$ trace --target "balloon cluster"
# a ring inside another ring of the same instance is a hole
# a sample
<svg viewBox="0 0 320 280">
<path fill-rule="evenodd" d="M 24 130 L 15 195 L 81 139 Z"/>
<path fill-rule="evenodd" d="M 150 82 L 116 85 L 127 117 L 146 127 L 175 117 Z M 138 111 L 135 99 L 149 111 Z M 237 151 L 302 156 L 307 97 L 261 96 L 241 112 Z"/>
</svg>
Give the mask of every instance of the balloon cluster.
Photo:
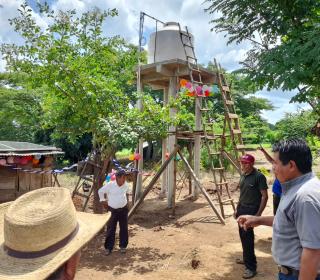
<svg viewBox="0 0 320 280">
<path fill-rule="evenodd" d="M 141 159 L 141 155 L 139 153 L 135 153 L 130 155 L 129 154 L 129 159 L 130 161 L 137 160 L 137 161 Z"/>
<path fill-rule="evenodd" d="M 41 157 L 41 155 L 36 155 L 32 156 L 31 155 L 27 156 L 9 156 L 5 158 L 1 158 L 0 161 L 0 165 L 3 166 L 15 164 L 24 165 L 31 163 L 34 165 L 38 165 Z"/>
<path fill-rule="evenodd" d="M 209 97 L 213 95 L 213 93 L 218 93 L 219 91 L 219 89 L 217 85 L 210 86 L 206 85 L 201 86 L 199 85 L 194 86 L 192 83 L 184 79 L 181 79 L 180 82 L 180 93 L 183 94 L 184 94 L 190 97 L 198 96 L 201 97 Z"/>
</svg>

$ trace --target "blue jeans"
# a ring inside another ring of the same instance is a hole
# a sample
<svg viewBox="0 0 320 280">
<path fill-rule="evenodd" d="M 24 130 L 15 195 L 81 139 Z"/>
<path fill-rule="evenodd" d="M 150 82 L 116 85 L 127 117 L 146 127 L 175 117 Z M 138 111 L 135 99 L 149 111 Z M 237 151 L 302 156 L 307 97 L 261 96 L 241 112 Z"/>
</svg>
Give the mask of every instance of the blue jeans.
<svg viewBox="0 0 320 280">
<path fill-rule="evenodd" d="M 278 276 L 278 280 L 298 280 L 298 276 L 288 276 L 282 273 L 279 273 Z M 320 280 L 320 279 L 319 275 L 315 280 Z"/>
</svg>

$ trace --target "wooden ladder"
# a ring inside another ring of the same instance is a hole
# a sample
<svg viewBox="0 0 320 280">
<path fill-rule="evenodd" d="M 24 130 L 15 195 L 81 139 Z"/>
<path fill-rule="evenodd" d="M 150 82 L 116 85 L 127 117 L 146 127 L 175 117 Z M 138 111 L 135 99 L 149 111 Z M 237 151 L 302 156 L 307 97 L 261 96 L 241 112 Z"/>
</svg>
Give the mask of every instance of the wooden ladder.
<svg viewBox="0 0 320 280">
<path fill-rule="evenodd" d="M 245 146 L 243 142 L 241 129 L 240 126 L 240 122 L 238 114 L 236 112 L 234 100 L 232 98 L 231 91 L 226 79 L 222 72 L 221 67 L 217 62 L 215 58 L 214 61 L 218 74 L 218 85 L 220 89 L 223 103 L 224 105 L 225 117 L 224 122 L 223 135 L 226 135 L 226 124 L 227 124 L 230 132 L 230 136 L 231 142 L 233 146 L 233 150 L 234 154 L 232 155 L 227 152 L 224 148 L 225 148 L 226 143 L 224 142 L 222 147 L 223 155 L 226 158 L 237 168 L 240 174 L 240 165 L 238 160 L 240 153 L 242 156 L 245 152 Z"/>
<path fill-rule="evenodd" d="M 86 160 L 79 176 L 79 178 L 72 193 L 72 198 L 76 197 L 77 196 L 85 199 L 83 204 L 82 211 L 85 211 L 86 208 L 90 198 L 94 189 L 93 187 L 94 181 L 94 176 L 90 177 L 90 175 L 85 175 L 85 172 L 86 168 L 89 164 L 97 167 L 101 169 L 101 167 L 91 160 L 92 154 L 93 153 L 90 153 L 87 160 Z M 88 192 L 87 194 L 86 194 L 79 191 L 82 186 L 84 190 L 86 187 Z"/>
<path fill-rule="evenodd" d="M 210 163 L 210 169 L 212 173 L 214 180 L 215 190 L 220 208 L 221 214 L 224 220 L 225 216 L 224 209 L 224 205 L 230 204 L 235 211 L 235 206 L 229 190 L 229 184 L 226 180 L 225 172 L 224 168 L 222 164 L 222 155 L 221 148 L 219 151 L 218 146 L 222 147 L 223 143 L 222 134 L 220 137 L 216 135 L 207 133 L 207 125 L 213 125 L 213 120 L 210 116 L 210 111 L 213 111 L 207 107 L 207 98 L 204 98 L 204 106 L 202 106 L 202 97 L 197 97 L 200 102 L 196 102 L 196 106 L 200 106 L 200 113 L 201 111 L 203 122 L 204 142 L 208 152 Z M 187 26 L 186 31 L 182 31 L 179 23 L 179 29 L 181 41 L 183 46 L 186 58 L 188 65 L 190 81 L 194 87 L 198 85 L 202 86 L 203 84 L 201 73 L 195 53 L 193 44 Z M 228 199 L 222 200 L 222 190 L 225 189 L 227 194 Z M 187 49 L 191 49 L 192 53 L 192 56 L 188 55 Z M 213 142 L 214 150 L 209 146 Z M 220 138 L 220 144 L 216 141 Z M 212 127 L 212 133 L 213 131 L 213 126 Z M 194 78 L 195 75 L 197 79 Z"/>
</svg>

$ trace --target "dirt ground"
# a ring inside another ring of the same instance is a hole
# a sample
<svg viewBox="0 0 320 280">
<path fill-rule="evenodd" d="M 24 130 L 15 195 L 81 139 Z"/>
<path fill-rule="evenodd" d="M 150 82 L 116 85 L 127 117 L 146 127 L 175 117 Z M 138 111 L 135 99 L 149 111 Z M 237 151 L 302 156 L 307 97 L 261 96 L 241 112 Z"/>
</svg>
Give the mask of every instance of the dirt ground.
<svg viewBox="0 0 320 280">
<path fill-rule="evenodd" d="M 197 201 L 192 201 L 187 198 L 188 189 L 185 185 L 180 192 L 181 187 L 177 187 L 177 197 L 175 217 L 171 217 L 172 210 L 166 208 L 167 202 L 158 198 L 159 188 L 159 183 L 156 189 L 149 193 L 145 201 L 130 221 L 129 228 L 129 246 L 126 254 L 120 254 L 118 247 L 118 240 L 116 240 L 116 248 L 110 256 L 104 256 L 104 232 L 102 232 L 83 249 L 80 265 L 76 276 L 77 280 L 103 279 L 193 279 L 216 280 L 214 279 L 229 280 L 242 279 L 243 266 L 235 264 L 235 259 L 242 256 L 242 252 L 237 225 L 232 216 L 233 211 L 230 205 L 224 206 L 227 216 L 225 225 L 221 225 L 202 194 Z M 256 253 L 258 264 L 258 276 L 254 279 L 261 279 L 268 280 L 275 279 L 276 267 L 271 255 L 271 241 L 272 229 L 267 227 L 255 228 Z M 270 165 L 265 162 L 263 156 L 256 152 L 258 168 L 263 166 L 270 170 Z M 240 191 L 235 191 L 237 176 L 231 176 L 233 183 L 231 187 L 233 197 L 237 201 Z M 272 194 L 269 188 L 269 200 L 264 214 L 272 214 Z M 206 188 L 210 189 L 210 174 L 203 174 L 202 179 Z M 270 185 L 272 182 L 272 175 L 268 179 Z M 214 194 L 211 199 L 215 199 Z"/>
</svg>

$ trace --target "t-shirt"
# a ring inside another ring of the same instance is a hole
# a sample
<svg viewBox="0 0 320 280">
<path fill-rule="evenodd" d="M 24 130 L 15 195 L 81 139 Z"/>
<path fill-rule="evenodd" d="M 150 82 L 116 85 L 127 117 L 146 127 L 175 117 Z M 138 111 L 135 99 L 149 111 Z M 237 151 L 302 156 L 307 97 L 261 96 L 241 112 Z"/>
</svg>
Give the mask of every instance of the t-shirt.
<svg viewBox="0 0 320 280">
<path fill-rule="evenodd" d="M 106 201 L 106 199 L 105 195 L 107 196 L 108 202 L 108 206 L 109 206 L 115 209 L 122 208 L 127 205 L 127 199 L 126 195 L 129 191 L 129 187 L 127 183 L 125 182 L 120 188 L 118 185 L 116 181 L 113 181 L 108 183 L 101 188 L 100 188 L 98 192 L 100 201 Z"/>
<path fill-rule="evenodd" d="M 301 256 L 303 248 L 316 249 L 320 249 L 320 181 L 312 173 L 308 173 L 282 184 L 282 195 L 278 209 L 274 218 L 273 227 L 272 250 L 273 258 L 277 264 L 291 267 L 299 270 L 300 266 Z"/>
<path fill-rule="evenodd" d="M 248 175 L 242 174 L 240 180 L 240 193 L 239 204 L 242 205 L 259 206 L 261 202 L 261 190 L 268 189 L 266 178 L 264 175 L 254 168 L 252 172 Z"/>
<path fill-rule="evenodd" d="M 275 179 L 275 180 L 272 187 L 272 192 L 276 195 L 280 197 L 282 193 L 282 189 L 281 184 L 278 179 Z"/>
</svg>

